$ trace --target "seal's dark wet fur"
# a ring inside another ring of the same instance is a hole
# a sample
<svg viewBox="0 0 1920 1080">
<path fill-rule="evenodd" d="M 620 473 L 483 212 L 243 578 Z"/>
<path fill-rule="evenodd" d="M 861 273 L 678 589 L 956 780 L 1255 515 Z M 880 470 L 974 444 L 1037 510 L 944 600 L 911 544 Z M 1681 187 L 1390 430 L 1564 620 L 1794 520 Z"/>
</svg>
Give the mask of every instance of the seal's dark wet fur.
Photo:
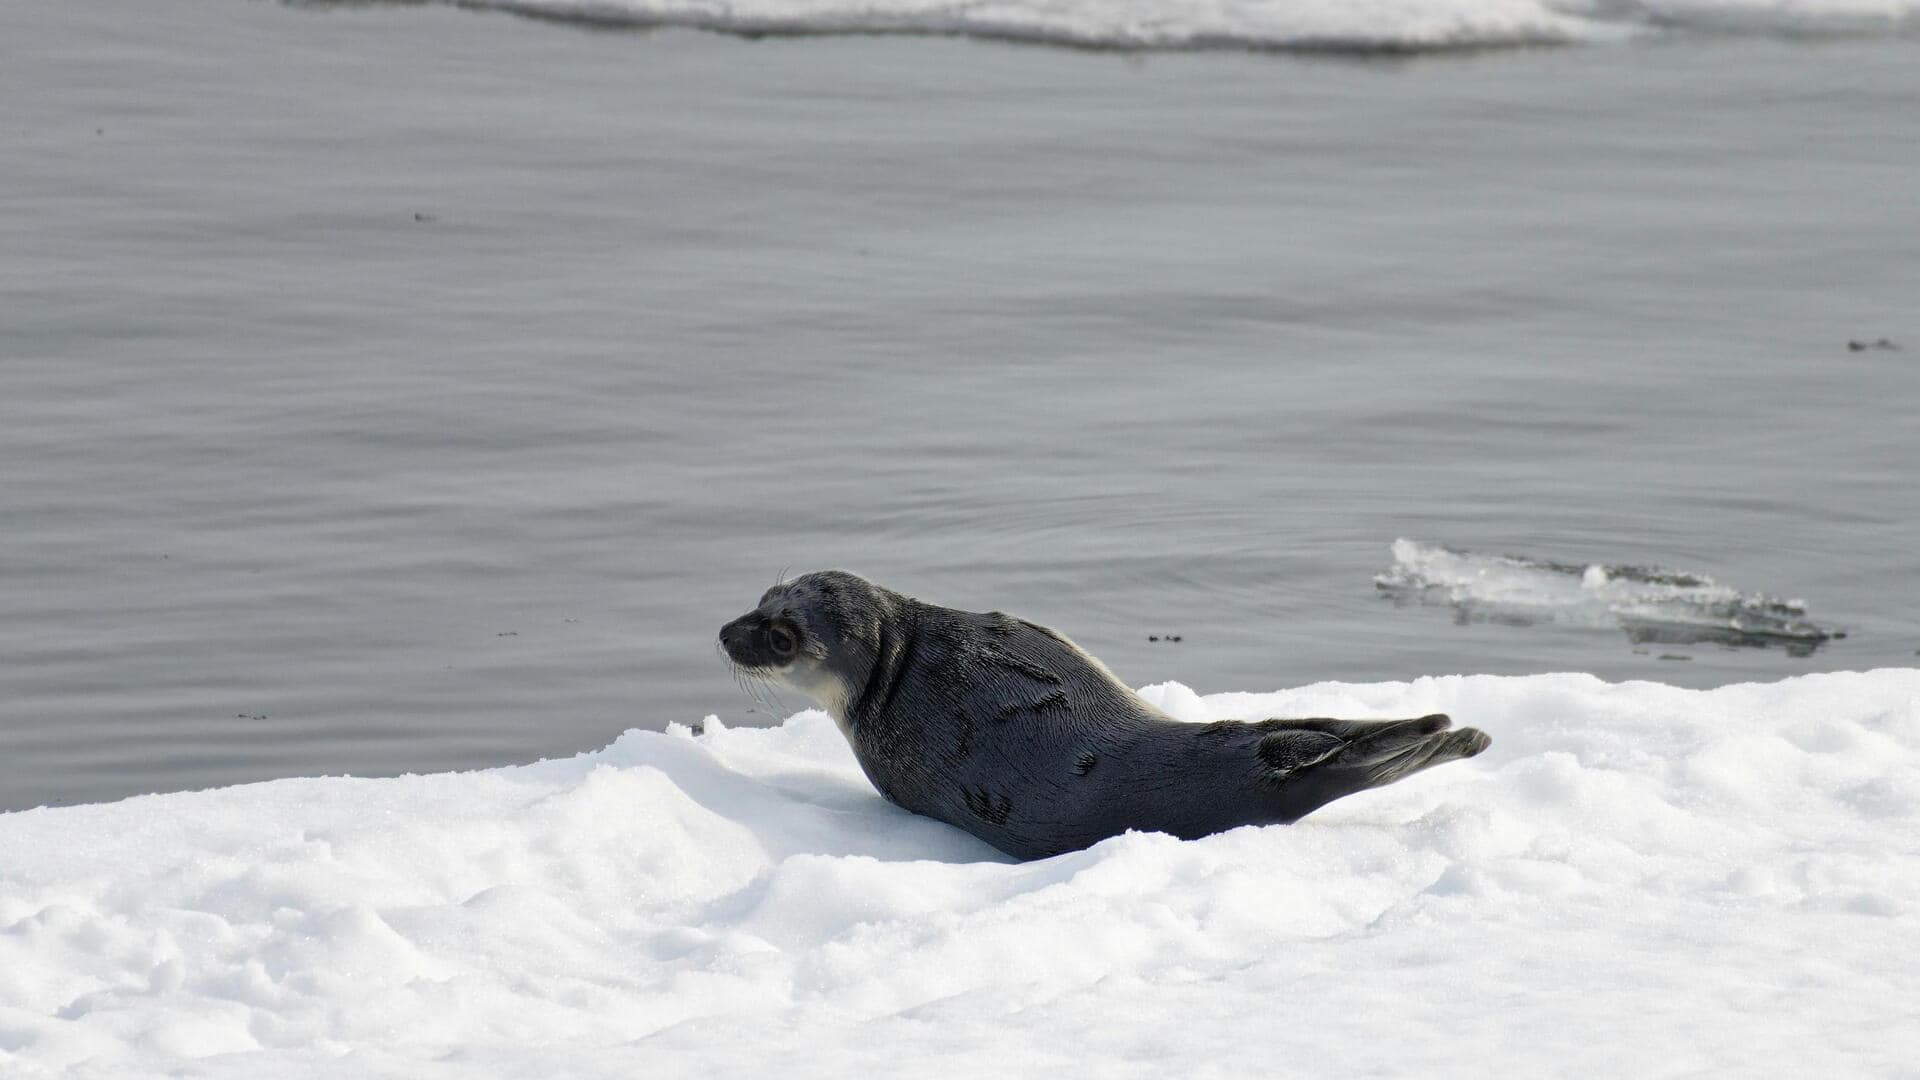
<svg viewBox="0 0 1920 1080">
<path fill-rule="evenodd" d="M 768 590 L 756 608 L 723 627 L 720 640 L 731 661 L 746 672 L 786 679 L 819 699 L 839 720 L 865 773 L 885 797 L 909 810 L 948 822 L 1019 858 L 1036 858 L 1077 849 L 1130 829 L 1161 831 L 1189 839 L 1242 825 L 1291 822 L 1341 796 L 1390 783 L 1433 765 L 1479 754 L 1490 740 L 1470 727 L 1452 731 L 1444 714 L 1404 720 L 1280 719 L 1202 724 L 1174 721 L 1142 700 L 1094 659 L 1050 629 L 999 612 L 971 613 L 931 605 L 837 570 L 810 574 Z"/>
</svg>

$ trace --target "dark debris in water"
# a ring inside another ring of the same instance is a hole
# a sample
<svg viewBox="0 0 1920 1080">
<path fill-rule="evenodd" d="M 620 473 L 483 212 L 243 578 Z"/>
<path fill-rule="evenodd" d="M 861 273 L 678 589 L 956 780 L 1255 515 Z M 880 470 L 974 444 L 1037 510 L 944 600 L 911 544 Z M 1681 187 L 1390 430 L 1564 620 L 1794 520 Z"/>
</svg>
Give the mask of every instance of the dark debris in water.
<svg viewBox="0 0 1920 1080">
<path fill-rule="evenodd" d="M 1850 352 L 1861 352 L 1870 350 L 1898 351 L 1900 346 L 1888 338 L 1883 337 L 1870 341 L 1856 339 L 1848 340 L 1847 345 Z"/>
</svg>

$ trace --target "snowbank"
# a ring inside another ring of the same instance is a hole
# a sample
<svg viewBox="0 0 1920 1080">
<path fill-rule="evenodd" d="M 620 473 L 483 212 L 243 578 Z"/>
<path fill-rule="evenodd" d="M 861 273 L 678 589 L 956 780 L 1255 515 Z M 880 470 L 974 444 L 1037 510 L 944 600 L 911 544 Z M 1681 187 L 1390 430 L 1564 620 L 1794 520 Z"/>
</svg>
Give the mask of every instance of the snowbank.
<svg viewBox="0 0 1920 1080">
<path fill-rule="evenodd" d="M 1341 802 L 1296 827 L 1248 828 L 1194 843 L 1134 834 L 1043 863 L 1012 864 L 956 830 L 894 810 L 871 792 L 827 717 L 803 712 L 778 729 L 630 732 L 600 752 L 523 767 L 383 780 L 303 779 L 0 816 L 0 1074 L 29 1076 L 767 1076 L 972 1076 L 1071 1068 L 1073 1076 L 1441 1075 L 1908 1074 L 1920 1056 L 1913 964 L 1920 936 L 1920 670 L 1888 670 L 1694 691 L 1573 675 L 1451 678 L 1203 697 L 1171 683 L 1144 694 L 1186 720 L 1307 714 L 1410 715 L 1442 710 L 1495 736 L 1487 755 Z"/>
</svg>

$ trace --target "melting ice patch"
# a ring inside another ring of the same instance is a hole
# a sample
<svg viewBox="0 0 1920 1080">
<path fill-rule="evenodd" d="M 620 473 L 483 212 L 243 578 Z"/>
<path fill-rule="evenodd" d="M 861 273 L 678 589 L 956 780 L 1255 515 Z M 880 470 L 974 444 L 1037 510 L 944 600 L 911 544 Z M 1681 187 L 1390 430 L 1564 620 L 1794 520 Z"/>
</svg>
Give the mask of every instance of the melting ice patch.
<svg viewBox="0 0 1920 1080">
<path fill-rule="evenodd" d="M 1451 606 L 1460 619 L 1528 625 L 1547 622 L 1622 629 L 1636 642 L 1691 644 L 1707 642 L 1743 646 L 1779 645 L 1800 656 L 1845 633 L 1810 621 L 1803 602 L 1738 592 L 1704 575 L 1643 566 L 1566 563 L 1513 555 L 1489 555 L 1399 539 L 1392 545 L 1393 566 L 1374 580 L 1379 591 L 1393 599 Z"/>
<path fill-rule="evenodd" d="M 1403 716 L 1444 711 L 1493 735 L 1488 753 L 1330 806 L 1295 826 L 1245 828 L 1194 842 L 1134 833 L 1046 861 L 1016 865 L 958 830 L 896 809 L 874 793 L 829 717 L 810 710 L 776 728 L 628 733 L 603 751 L 529 766 L 391 779 L 302 779 L 0 815 L 0 1075 L 10 1079 L 172 1076 L 204 1078 L 779 1077 L 1233 1077 L 1290 1073 L 1420 1077 L 1909 1075 L 1920 1054 L 1912 969 L 1920 927 L 1920 671 L 1889 669 L 1693 691 L 1577 675 L 1456 677 L 1207 696 L 1169 682 L 1141 693 L 1182 721 L 1312 715 Z"/>
<path fill-rule="evenodd" d="M 1407 51 L 1616 40 L 1646 34 L 1685 32 L 1816 34 L 1896 34 L 1910 32 L 1920 20 L 1920 0 L 451 0 L 465 6 L 504 9 L 542 17 L 633 26 L 684 26 L 750 35 L 876 33 L 948 34 L 1103 48 L 1243 48 Z"/>
</svg>

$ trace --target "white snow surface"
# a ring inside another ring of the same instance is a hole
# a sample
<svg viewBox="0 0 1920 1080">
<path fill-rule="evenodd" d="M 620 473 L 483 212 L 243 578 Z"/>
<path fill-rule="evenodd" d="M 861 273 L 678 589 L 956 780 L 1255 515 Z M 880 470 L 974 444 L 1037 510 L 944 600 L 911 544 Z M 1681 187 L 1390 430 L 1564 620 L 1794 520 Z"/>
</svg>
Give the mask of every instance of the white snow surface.
<svg viewBox="0 0 1920 1080">
<path fill-rule="evenodd" d="M 1920 20 L 1920 0 L 449 0 L 464 6 L 505 9 L 552 18 L 645 25 L 686 26 L 749 34 L 898 33 L 956 34 L 1092 47 L 1139 48 L 1239 47 L 1419 50 L 1615 40 L 1658 33 L 1770 33 L 1796 35 L 1866 35 L 1910 32 Z"/>
<path fill-rule="evenodd" d="M 871 790 L 829 718 L 809 710 L 772 729 L 630 731 L 604 750 L 528 766 L 389 779 L 298 779 L 0 816 L 0 1075 L 15 1077 L 970 1076 L 1443 1076 L 1914 1075 L 1920 1042 L 1920 671 L 1900 668 L 1695 691 L 1579 675 L 1471 676 L 1203 697 L 1172 683 L 1142 693 L 1180 719 L 1449 714 L 1494 736 L 1489 752 L 1335 804 L 1295 826 L 1240 829 L 1196 842 L 1133 833 L 1051 860 L 1015 865 L 956 829 L 894 809 Z"/>
</svg>

